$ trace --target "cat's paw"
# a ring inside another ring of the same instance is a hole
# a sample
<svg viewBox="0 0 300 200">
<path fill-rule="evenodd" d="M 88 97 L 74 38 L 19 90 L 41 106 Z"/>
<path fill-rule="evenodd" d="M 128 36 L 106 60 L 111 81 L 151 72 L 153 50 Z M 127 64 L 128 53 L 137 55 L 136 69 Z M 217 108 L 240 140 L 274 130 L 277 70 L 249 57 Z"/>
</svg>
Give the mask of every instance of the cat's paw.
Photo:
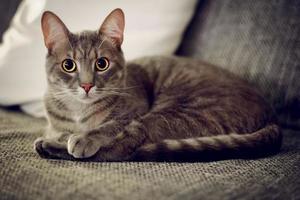
<svg viewBox="0 0 300 200">
<path fill-rule="evenodd" d="M 77 134 L 79 135 L 73 134 L 75 135 L 71 135 L 68 140 L 67 147 L 68 153 L 74 157 L 75 158 L 88 158 L 96 154 L 100 147 L 100 143 L 96 140 L 94 138 L 94 140 L 87 135 L 83 135 Z"/>
<path fill-rule="evenodd" d="M 34 148 L 37 153 L 43 158 L 58 158 L 69 159 L 71 158 L 66 150 L 66 146 L 63 144 L 53 139 L 48 139 L 41 137 L 39 138 L 37 138 L 34 143 Z"/>
<path fill-rule="evenodd" d="M 40 156 L 44 158 L 49 157 L 49 154 L 46 149 L 47 144 L 44 142 L 44 138 L 37 138 L 34 142 L 34 148 L 35 150 Z"/>
</svg>

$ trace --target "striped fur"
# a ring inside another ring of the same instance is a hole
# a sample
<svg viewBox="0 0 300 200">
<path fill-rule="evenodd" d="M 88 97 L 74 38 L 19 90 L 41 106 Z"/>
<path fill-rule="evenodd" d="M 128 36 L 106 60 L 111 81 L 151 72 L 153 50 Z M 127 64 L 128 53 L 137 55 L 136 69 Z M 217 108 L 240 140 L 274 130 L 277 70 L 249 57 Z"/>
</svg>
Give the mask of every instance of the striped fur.
<svg viewBox="0 0 300 200">
<path fill-rule="evenodd" d="M 48 87 L 45 97 L 45 104 L 48 115 L 49 125 L 44 137 L 37 139 L 34 147 L 41 156 L 52 158 L 75 159 L 89 158 L 98 161 L 151 160 L 174 160 L 178 161 L 211 160 L 236 157 L 245 158 L 266 155 L 277 152 L 281 145 L 282 136 L 272 109 L 256 90 L 252 88 L 249 84 L 224 70 L 199 61 L 184 58 L 159 56 L 142 58 L 126 63 L 120 46 L 123 38 L 120 34 L 124 27 L 123 15 L 121 10 L 117 9 L 108 16 L 98 32 L 87 31 L 77 34 L 71 33 L 59 19 L 52 13 L 47 12 L 42 21 L 45 41 L 48 51 L 46 66 L 48 81 Z M 108 70 L 102 73 L 96 72 L 94 66 L 95 60 L 103 56 L 107 57 L 111 64 Z M 63 72 L 61 68 L 61 62 L 67 58 L 73 59 L 77 64 L 78 70 L 71 74 Z M 81 82 L 92 82 L 95 86 L 90 90 L 88 99 L 80 86 Z"/>
<path fill-rule="evenodd" d="M 184 139 L 166 139 L 160 142 L 151 144 L 147 144 L 137 149 L 132 158 L 134 160 L 163 161 L 169 160 L 170 161 L 209 161 L 228 158 L 252 158 L 277 152 L 279 150 L 281 142 L 281 135 L 278 125 L 272 124 L 253 133 L 245 134 L 234 134 L 210 136 Z"/>
</svg>

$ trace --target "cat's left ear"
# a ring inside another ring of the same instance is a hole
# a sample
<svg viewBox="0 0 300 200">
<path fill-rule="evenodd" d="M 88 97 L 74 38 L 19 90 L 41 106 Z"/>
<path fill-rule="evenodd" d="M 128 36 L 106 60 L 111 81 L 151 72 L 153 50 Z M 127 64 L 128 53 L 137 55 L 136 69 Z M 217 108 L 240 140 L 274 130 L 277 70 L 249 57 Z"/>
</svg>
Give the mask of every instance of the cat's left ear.
<svg viewBox="0 0 300 200">
<path fill-rule="evenodd" d="M 110 38 L 116 46 L 121 46 L 121 45 L 123 41 L 123 36 L 125 24 L 124 14 L 122 10 L 118 8 L 114 10 L 105 18 L 105 19 L 103 23 L 100 28 L 99 33 L 102 34 L 103 34 Z"/>
<path fill-rule="evenodd" d="M 55 49 L 64 45 L 68 44 L 69 39 L 68 38 L 69 31 L 65 25 L 58 16 L 53 13 L 49 11 L 47 11 L 43 13 L 41 21 L 42 28 L 44 39 L 45 46 L 50 50 Z"/>
</svg>

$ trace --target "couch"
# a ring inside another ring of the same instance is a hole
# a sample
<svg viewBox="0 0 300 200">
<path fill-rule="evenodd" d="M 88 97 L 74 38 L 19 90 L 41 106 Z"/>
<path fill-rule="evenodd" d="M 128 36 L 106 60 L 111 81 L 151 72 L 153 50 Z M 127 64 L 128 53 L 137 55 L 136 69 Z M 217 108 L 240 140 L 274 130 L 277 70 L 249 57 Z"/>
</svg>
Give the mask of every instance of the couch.
<svg viewBox="0 0 300 200">
<path fill-rule="evenodd" d="M 200 0 L 196 8 L 195 14 L 184 35 L 182 41 L 175 54 L 190 57 L 201 59 L 229 70 L 246 79 L 262 91 L 266 98 L 272 103 L 278 114 L 284 137 L 282 148 L 278 154 L 256 159 L 236 159 L 207 162 L 178 163 L 174 162 L 112 162 L 106 163 L 41 159 L 33 149 L 33 141 L 43 133 L 43 127 L 46 123 L 45 119 L 34 118 L 21 112 L 17 106 L 0 108 L 0 199 L 131 199 L 262 199 L 300 199 L 300 83 L 299 79 L 300 75 L 300 2 L 296 0 L 228 0 L 224 1 L 210 0 Z M 0 10 L 13 13 L 20 1 L 7 1 L 6 8 L 3 3 Z M 5 29 L 12 14 L 5 15 L 1 14 L 1 28 Z"/>
</svg>

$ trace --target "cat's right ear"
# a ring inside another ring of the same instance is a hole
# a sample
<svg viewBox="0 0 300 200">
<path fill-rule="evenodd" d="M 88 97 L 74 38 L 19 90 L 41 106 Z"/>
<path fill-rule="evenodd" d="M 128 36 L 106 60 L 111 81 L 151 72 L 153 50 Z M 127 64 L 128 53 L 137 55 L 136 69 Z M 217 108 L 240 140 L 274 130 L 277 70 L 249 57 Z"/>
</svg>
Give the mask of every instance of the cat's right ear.
<svg viewBox="0 0 300 200">
<path fill-rule="evenodd" d="M 121 45 L 123 41 L 123 37 L 125 22 L 124 15 L 123 11 L 119 8 L 113 10 L 105 19 L 99 30 L 100 35 L 101 33 L 109 37 L 116 46 L 121 46 Z"/>
<path fill-rule="evenodd" d="M 49 11 L 45 11 L 42 16 L 41 23 L 45 46 L 50 50 L 52 50 L 62 45 L 66 45 L 69 41 L 68 36 L 69 32 L 67 28 L 64 23 L 60 20 L 58 16 L 57 16 L 53 13 Z"/>
</svg>

